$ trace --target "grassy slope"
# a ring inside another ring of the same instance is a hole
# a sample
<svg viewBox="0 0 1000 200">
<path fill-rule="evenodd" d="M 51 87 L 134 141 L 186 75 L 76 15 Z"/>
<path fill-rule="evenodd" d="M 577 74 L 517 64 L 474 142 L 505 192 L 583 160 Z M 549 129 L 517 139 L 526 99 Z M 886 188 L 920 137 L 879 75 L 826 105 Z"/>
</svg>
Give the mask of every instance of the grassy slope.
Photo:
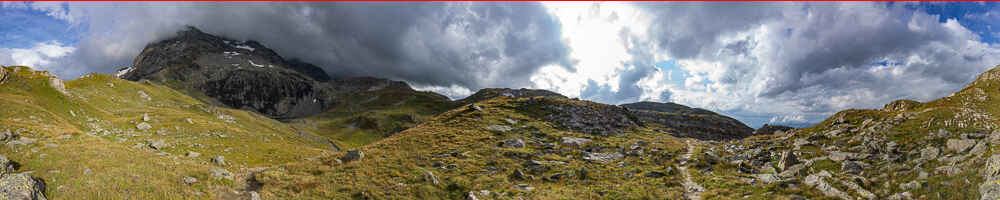
<svg viewBox="0 0 1000 200">
<path fill-rule="evenodd" d="M 159 199 L 218 198 L 220 194 L 246 184 L 225 180 L 212 180 L 207 172 L 216 167 L 208 160 L 215 155 L 223 155 L 230 164 L 224 168 L 238 175 L 246 174 L 248 168 L 271 166 L 278 163 L 295 162 L 324 155 L 323 144 L 300 138 L 290 126 L 252 113 L 208 106 L 199 101 L 163 86 L 115 79 L 107 75 L 95 74 L 64 83 L 73 97 L 64 96 L 50 87 L 45 72 L 32 71 L 25 67 L 5 67 L 10 71 L 17 70 L 9 80 L 0 86 L 0 104 L 5 105 L 0 112 L 0 131 L 8 129 L 20 133 L 21 137 L 38 139 L 37 143 L 26 145 L 9 145 L 0 149 L 0 153 L 20 164 L 19 171 L 34 171 L 33 175 L 42 178 L 48 185 L 46 195 L 51 199 L 83 198 L 102 199 Z M 160 151 L 144 147 L 147 139 L 163 139 L 171 146 Z M 135 128 L 145 112 L 153 119 L 149 123 L 155 128 L 141 132 Z M 189 186 L 180 181 L 183 176 L 197 177 L 199 182 Z M 185 158 L 184 154 L 189 151 L 199 152 L 201 157 Z M 138 91 L 143 91 L 153 98 L 151 102 L 139 97 Z M 231 116 L 235 123 L 226 122 L 219 116 Z M 64 135 L 72 135 L 71 139 L 56 139 Z M 160 129 L 165 135 L 155 134 Z"/>
<path fill-rule="evenodd" d="M 408 88 L 396 87 L 387 87 L 378 90 L 362 92 L 350 95 L 343 96 L 345 103 L 340 104 L 326 112 L 300 120 L 296 120 L 294 124 L 302 129 L 313 131 L 332 140 L 342 148 L 354 148 L 369 144 L 416 125 L 429 120 L 436 115 L 455 107 L 456 104 L 450 101 L 445 97 L 432 93 L 415 91 Z"/>
<path fill-rule="evenodd" d="M 664 178 L 646 178 L 641 175 L 652 170 L 663 171 L 674 163 L 685 148 L 681 140 L 643 128 L 635 129 L 616 137 L 597 137 L 558 129 L 541 119 L 544 115 L 537 106 L 526 105 L 527 99 L 515 99 L 502 97 L 478 103 L 486 108 L 485 114 L 462 107 L 446 112 L 423 124 L 361 148 L 366 156 L 362 160 L 340 164 L 336 160 L 342 153 L 323 161 L 290 164 L 281 169 L 272 169 L 257 175 L 257 180 L 264 183 L 262 195 L 269 198 L 331 198 L 336 199 L 370 197 L 381 199 L 463 199 L 470 191 L 476 191 L 481 199 L 507 199 L 517 197 L 529 197 L 538 199 L 597 198 L 626 199 L 646 198 L 653 199 L 678 199 L 683 191 L 678 174 Z M 647 149 L 660 149 L 657 153 L 648 153 L 641 157 L 630 157 L 620 160 L 631 164 L 621 168 L 615 163 L 597 163 L 581 160 L 582 150 L 571 148 L 559 153 L 544 153 L 534 141 L 556 143 L 563 136 L 590 138 L 596 141 L 589 146 L 603 146 L 615 148 L 628 146 L 640 140 L 652 143 Z M 523 167 L 524 160 L 510 156 L 518 153 L 533 154 L 531 160 L 552 161 L 565 161 L 567 165 L 555 165 L 551 171 L 535 175 L 535 180 L 520 181 L 508 178 L 514 169 Z M 529 143 L 527 148 L 508 149 L 497 147 L 500 140 L 522 137 Z M 516 127 L 512 132 L 500 132 L 485 130 L 486 125 L 505 124 Z M 548 99 L 546 103 L 578 103 L 593 106 L 609 106 L 564 99 Z M 541 179 L 558 173 L 574 176 L 553 183 Z M 433 172 L 441 183 L 435 186 L 424 179 L 424 172 Z M 532 191 L 522 191 L 514 188 L 515 184 L 524 183 L 536 188 Z M 589 179 L 581 180 L 577 174 L 581 168 L 587 168 Z M 641 172 L 627 179 L 623 174 L 635 170 Z M 436 168 L 434 163 L 443 166 L 454 165 L 453 169 Z M 507 118 L 520 122 L 515 125 L 507 124 Z M 480 190 L 490 190 L 490 195 L 479 195 Z"/>
</svg>

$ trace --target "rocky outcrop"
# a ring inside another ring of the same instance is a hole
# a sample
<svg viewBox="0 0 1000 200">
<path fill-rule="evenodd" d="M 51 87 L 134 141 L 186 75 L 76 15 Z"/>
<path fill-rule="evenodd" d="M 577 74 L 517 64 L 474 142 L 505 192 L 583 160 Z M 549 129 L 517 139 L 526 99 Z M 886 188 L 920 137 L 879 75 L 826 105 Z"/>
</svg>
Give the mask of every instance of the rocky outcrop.
<svg viewBox="0 0 1000 200">
<path fill-rule="evenodd" d="M 571 103 L 561 102 L 543 97 L 544 101 L 554 102 L 543 106 L 543 112 L 547 113 L 544 117 L 544 119 L 562 128 L 577 132 L 601 136 L 607 136 L 619 134 L 630 128 L 644 125 L 639 119 L 626 109 L 622 107 L 588 102 L 575 102 Z"/>
<path fill-rule="evenodd" d="M 765 125 L 760 128 L 759 128 L 753 132 L 753 135 L 768 135 L 773 134 L 780 131 L 782 132 L 786 132 L 792 130 L 796 129 L 795 128 L 787 126 L 777 125 L 771 125 L 765 124 Z"/>
<path fill-rule="evenodd" d="M 667 132 L 677 137 L 682 137 L 693 138 L 703 140 L 728 140 L 744 138 L 752 135 L 754 130 L 741 122 L 732 118 L 706 110 L 697 108 L 692 108 L 678 104 L 670 103 L 643 102 L 624 104 L 621 106 L 629 109 L 642 121 L 649 124 L 656 124 L 672 130 Z"/>
<path fill-rule="evenodd" d="M 501 88 L 484 88 L 469 96 L 463 99 L 455 101 L 461 104 L 467 104 L 490 99 L 502 96 L 515 98 L 534 97 L 566 98 L 567 97 L 558 93 L 546 90 L 534 89 L 527 89 L 523 88 L 519 89 Z"/>
</svg>

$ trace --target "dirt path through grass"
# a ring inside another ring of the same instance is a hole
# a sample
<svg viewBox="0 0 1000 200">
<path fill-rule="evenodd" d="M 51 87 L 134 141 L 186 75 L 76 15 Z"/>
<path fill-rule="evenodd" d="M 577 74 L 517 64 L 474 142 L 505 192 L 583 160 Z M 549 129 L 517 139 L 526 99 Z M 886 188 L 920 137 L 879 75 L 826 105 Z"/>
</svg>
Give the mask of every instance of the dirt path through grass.
<svg viewBox="0 0 1000 200">
<path fill-rule="evenodd" d="M 687 151 L 682 157 L 682 162 L 677 167 L 684 177 L 683 185 L 685 188 L 685 193 L 684 195 L 686 199 L 697 200 L 701 200 L 701 192 L 705 190 L 703 187 L 694 182 L 689 172 L 688 173 L 687 165 L 691 162 L 688 162 L 692 157 L 695 150 L 690 140 L 687 140 Z"/>
</svg>

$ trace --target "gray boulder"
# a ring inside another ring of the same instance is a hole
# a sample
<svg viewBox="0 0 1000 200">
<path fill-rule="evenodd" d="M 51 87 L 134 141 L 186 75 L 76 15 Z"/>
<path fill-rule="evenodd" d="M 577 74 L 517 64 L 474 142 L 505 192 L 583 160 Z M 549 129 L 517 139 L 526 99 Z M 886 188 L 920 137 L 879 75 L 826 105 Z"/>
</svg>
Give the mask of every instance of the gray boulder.
<svg viewBox="0 0 1000 200">
<path fill-rule="evenodd" d="M 8 173 L 14 172 L 14 163 L 8 159 L 8 158 L 3 155 L 0 155 L 0 176 L 1 176 Z"/>
<path fill-rule="evenodd" d="M 138 124 L 137 123 L 136 128 L 139 130 L 147 130 L 152 128 L 153 127 L 149 124 L 145 122 L 142 122 Z"/>
<path fill-rule="evenodd" d="M 591 161 L 607 163 L 624 158 L 624 155 L 620 153 L 616 152 L 612 152 L 610 153 L 585 153 L 585 156 L 582 158 L 589 161 Z"/>
<path fill-rule="evenodd" d="M 513 130 L 513 128 L 509 126 L 505 125 L 490 125 L 486 127 L 486 129 L 492 131 L 505 132 Z"/>
<path fill-rule="evenodd" d="M 27 173 L 20 173 L 16 174 L 12 174 L 4 175 L 0 180 L 0 199 L 25 200 L 46 200 L 46 197 L 44 196 L 45 186 L 44 182 L 36 178 L 31 176 Z"/>
<path fill-rule="evenodd" d="M 349 150 L 343 158 L 343 162 L 349 162 L 362 159 L 364 156 L 363 152 L 360 150 Z"/>
<path fill-rule="evenodd" d="M 592 140 L 584 138 L 568 137 L 562 137 L 561 140 L 561 144 L 575 147 L 579 147 L 591 142 L 592 142 Z"/>
<path fill-rule="evenodd" d="M 793 165 L 799 164 L 800 162 L 795 154 L 791 151 L 786 151 L 781 154 L 778 164 L 779 169 L 780 169 L 784 170 Z"/>
<path fill-rule="evenodd" d="M 168 144 L 162 139 L 159 139 L 155 140 L 147 140 L 147 143 L 149 143 L 149 147 L 156 150 L 162 150 L 168 146 Z"/>
<path fill-rule="evenodd" d="M 824 195 L 834 197 L 838 197 L 842 199 L 853 199 L 849 194 L 836 188 L 831 184 L 824 180 L 824 178 L 832 178 L 832 174 L 825 170 L 821 171 L 821 172 L 807 176 L 804 182 L 807 185 L 815 188 L 823 193 Z"/>
<path fill-rule="evenodd" d="M 211 162 L 219 166 L 224 166 L 228 164 L 226 162 L 224 156 L 220 155 L 211 158 Z"/>
<path fill-rule="evenodd" d="M 218 168 L 216 169 L 210 170 L 210 175 L 215 179 L 232 179 L 232 174 L 228 171 L 224 169 Z"/>
<path fill-rule="evenodd" d="M 947 148 L 952 151 L 961 153 L 966 151 L 970 149 L 975 145 L 976 145 L 976 141 L 971 139 L 949 139 L 946 143 Z"/>
<path fill-rule="evenodd" d="M 525 141 L 519 138 L 515 138 L 511 139 L 503 140 L 501 146 L 505 148 L 521 148 L 525 147 Z"/>
<path fill-rule="evenodd" d="M 928 160 L 932 160 L 937 159 L 939 154 L 940 154 L 940 150 L 936 147 L 931 146 L 925 148 L 920 151 L 921 157 L 921 159 Z"/>
<path fill-rule="evenodd" d="M 186 184 L 191 185 L 189 184 L 193 184 L 197 182 L 197 179 L 193 177 L 186 176 L 182 178 L 182 181 Z"/>
</svg>

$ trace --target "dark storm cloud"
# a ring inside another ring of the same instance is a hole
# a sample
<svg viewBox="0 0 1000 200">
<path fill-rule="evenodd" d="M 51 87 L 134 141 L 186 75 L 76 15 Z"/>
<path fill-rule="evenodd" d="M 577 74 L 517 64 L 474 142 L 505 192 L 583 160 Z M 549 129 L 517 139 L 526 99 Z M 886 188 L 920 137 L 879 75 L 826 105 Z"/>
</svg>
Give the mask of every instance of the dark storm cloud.
<svg viewBox="0 0 1000 200">
<path fill-rule="evenodd" d="M 110 8 L 72 7 L 76 9 L 85 9 L 94 29 L 107 28 L 107 32 L 99 31 L 86 37 L 78 48 L 80 53 L 72 58 L 89 71 L 107 72 L 128 64 L 146 43 L 168 37 L 185 25 L 192 25 L 206 32 L 243 40 L 257 40 L 285 57 L 298 58 L 319 65 L 334 77 L 371 76 L 398 79 L 425 85 L 457 85 L 469 88 L 492 87 L 511 87 L 529 85 L 528 77 L 540 66 L 555 64 L 570 68 L 571 63 L 567 58 L 568 50 L 561 41 L 560 24 L 541 6 L 509 5 L 498 3 L 450 3 L 416 4 L 355 2 L 347 3 L 320 2 L 308 3 L 282 2 L 264 5 L 223 5 L 207 6 L 202 3 L 179 3 L 168 6 L 129 6 Z M 109 50 L 108 44 L 117 48 Z"/>
</svg>

